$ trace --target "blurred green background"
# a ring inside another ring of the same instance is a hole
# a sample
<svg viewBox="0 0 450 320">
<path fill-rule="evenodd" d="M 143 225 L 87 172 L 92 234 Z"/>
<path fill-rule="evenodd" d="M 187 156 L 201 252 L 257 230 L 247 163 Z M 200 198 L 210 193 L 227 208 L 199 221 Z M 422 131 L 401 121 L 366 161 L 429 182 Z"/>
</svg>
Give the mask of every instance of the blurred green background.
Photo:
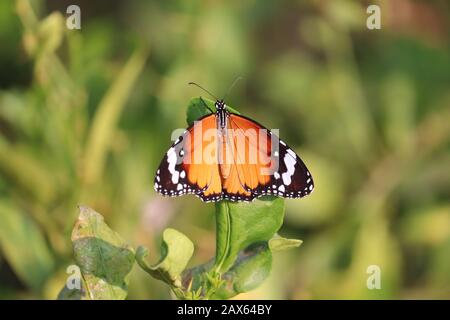
<svg viewBox="0 0 450 320">
<path fill-rule="evenodd" d="M 0 1 L 0 299 L 54 299 L 65 282 L 67 267 L 73 263 L 70 234 L 78 212 L 76 205 L 83 202 L 104 215 L 109 225 L 134 245 L 147 245 L 156 261 L 162 229 L 171 226 L 191 237 L 197 248 L 191 265 L 204 262 L 214 255 L 214 206 L 189 196 L 173 199 L 162 198 L 153 192 L 153 175 L 170 142 L 171 130 L 185 126 L 185 110 L 190 99 L 204 93 L 186 83 L 194 80 L 220 96 L 237 76 L 245 77 L 228 97 L 228 103 L 270 128 L 280 128 L 280 135 L 304 158 L 316 181 L 315 193 L 303 200 L 288 200 L 282 236 L 304 239 L 302 247 L 275 255 L 271 276 L 260 288 L 237 298 L 285 299 L 352 298 L 363 299 L 450 298 L 450 5 L 448 1 L 372 1 L 382 7 L 382 30 L 367 30 L 366 25 L 368 1 L 134 1 L 18 1 Z M 170 298 L 168 287 L 133 268 L 129 299 Z M 81 6 L 81 30 L 66 29 L 66 8 L 72 3 Z M 381 269 L 381 290 L 367 290 L 367 266 L 378 265 Z"/>
</svg>

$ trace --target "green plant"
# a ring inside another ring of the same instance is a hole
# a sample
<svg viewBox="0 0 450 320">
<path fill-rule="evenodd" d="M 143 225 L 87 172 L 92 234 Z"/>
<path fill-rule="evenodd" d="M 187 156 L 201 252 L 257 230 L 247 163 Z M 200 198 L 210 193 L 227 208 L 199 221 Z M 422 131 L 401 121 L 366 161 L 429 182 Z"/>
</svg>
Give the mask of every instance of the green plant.
<svg viewBox="0 0 450 320">
<path fill-rule="evenodd" d="M 235 203 L 227 201 L 218 202 L 215 209 L 216 227 L 216 253 L 214 258 L 204 264 L 189 269 L 185 269 L 194 251 L 194 245 L 190 239 L 179 231 L 169 228 L 162 233 L 161 257 L 158 263 L 151 265 L 145 259 L 149 250 L 141 246 L 137 248 L 136 252 L 105 224 L 101 215 L 86 207 L 80 207 L 80 215 L 72 234 L 72 240 L 76 262 L 83 276 L 83 290 L 76 293 L 65 288 L 60 295 L 60 299 L 71 297 L 93 299 L 122 299 L 126 297 L 127 277 L 135 261 L 144 270 L 154 278 L 164 281 L 178 299 L 228 299 L 238 294 L 252 290 L 259 286 L 270 273 L 272 261 L 272 252 L 297 247 L 301 244 L 300 240 L 281 238 L 277 233 L 283 223 L 284 211 L 284 199 L 275 197 L 263 197 L 251 203 Z M 198 97 L 190 101 L 187 112 L 188 125 L 208 111 Z M 205 100 L 212 108 L 214 103 L 209 100 Z"/>
</svg>

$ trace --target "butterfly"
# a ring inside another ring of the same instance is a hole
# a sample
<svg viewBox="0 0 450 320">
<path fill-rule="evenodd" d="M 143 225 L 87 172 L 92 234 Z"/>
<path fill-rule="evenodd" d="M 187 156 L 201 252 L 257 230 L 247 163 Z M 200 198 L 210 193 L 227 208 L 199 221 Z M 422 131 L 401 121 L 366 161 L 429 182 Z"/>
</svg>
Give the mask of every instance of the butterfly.
<svg viewBox="0 0 450 320">
<path fill-rule="evenodd" d="M 314 183 L 310 172 L 297 154 L 274 133 L 255 121 L 239 114 L 232 112 L 222 98 L 215 101 L 215 111 L 211 110 L 204 100 L 200 98 L 210 113 L 197 120 L 180 135 L 165 154 L 156 173 L 154 184 L 154 190 L 165 196 L 180 196 L 186 194 L 194 194 L 205 202 L 215 202 L 223 200 L 236 201 L 251 201 L 260 196 L 267 195 L 273 195 L 286 198 L 299 198 L 310 194 L 314 188 Z"/>
</svg>

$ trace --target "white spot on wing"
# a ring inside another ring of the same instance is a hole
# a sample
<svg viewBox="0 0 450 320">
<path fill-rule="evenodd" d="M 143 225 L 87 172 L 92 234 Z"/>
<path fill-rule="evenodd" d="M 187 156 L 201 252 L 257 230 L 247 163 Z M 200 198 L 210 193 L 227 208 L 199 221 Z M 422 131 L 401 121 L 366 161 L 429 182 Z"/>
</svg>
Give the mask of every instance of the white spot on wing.
<svg viewBox="0 0 450 320">
<path fill-rule="evenodd" d="M 171 174 L 171 179 L 173 184 L 177 184 L 179 179 L 179 172 L 175 170 L 177 159 L 176 153 L 174 148 L 173 147 L 168 150 L 167 155 L 168 169 Z"/>
<path fill-rule="evenodd" d="M 290 149 L 289 150 L 288 148 L 287 153 L 293 157 L 295 159 L 296 158 L 296 154 Z"/>
<path fill-rule="evenodd" d="M 284 160 L 287 170 L 286 172 L 282 174 L 283 183 L 288 186 L 289 185 L 291 184 L 291 178 L 293 175 L 295 171 L 295 166 L 296 162 L 295 159 L 294 159 L 286 154 L 284 157 Z"/>
</svg>

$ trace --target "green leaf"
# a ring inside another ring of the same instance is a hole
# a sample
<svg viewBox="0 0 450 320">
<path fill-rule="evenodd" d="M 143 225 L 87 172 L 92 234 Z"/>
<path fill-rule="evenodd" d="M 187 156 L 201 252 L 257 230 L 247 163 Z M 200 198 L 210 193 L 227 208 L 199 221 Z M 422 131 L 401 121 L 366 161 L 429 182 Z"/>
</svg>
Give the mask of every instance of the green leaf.
<svg viewBox="0 0 450 320">
<path fill-rule="evenodd" d="M 216 205 L 216 230 L 217 228 L 215 269 L 219 272 L 227 271 L 231 267 L 235 261 L 239 252 L 251 244 L 258 242 L 269 241 L 282 225 L 284 214 L 284 199 L 276 197 L 267 196 L 255 200 L 251 203 L 222 201 Z"/>
<path fill-rule="evenodd" d="M 164 231 L 161 249 L 161 259 L 156 265 L 151 266 L 146 262 L 145 258 L 148 254 L 148 250 L 142 246 L 138 247 L 136 255 L 136 260 L 141 267 L 145 271 L 155 278 L 163 281 L 173 286 L 177 287 L 181 287 L 181 280 L 180 275 L 186 267 L 194 251 L 194 245 L 184 234 L 174 229 L 169 228 Z"/>
<path fill-rule="evenodd" d="M 240 293 L 247 292 L 256 288 L 266 279 L 270 272 L 272 261 L 272 253 L 266 243 L 257 243 L 240 252 L 236 261 L 232 268 L 223 275 L 222 278 L 225 282 L 214 294 L 211 298 L 218 299 L 228 299 Z"/>
<path fill-rule="evenodd" d="M 266 279 L 269 274 L 271 269 L 272 257 L 271 251 L 268 247 L 267 242 L 259 242 L 248 247 L 240 252 L 233 266 L 226 272 L 221 275 L 222 284 L 218 286 L 212 291 L 212 295 L 206 298 L 215 299 L 228 299 L 238 294 L 252 290 L 256 288 Z M 194 292 L 203 289 L 204 293 L 211 289 L 211 282 L 210 280 L 211 270 L 213 270 L 214 260 L 212 260 L 207 263 L 192 268 L 185 271 L 182 276 L 184 288 L 189 288 Z"/>
<path fill-rule="evenodd" d="M 105 299 L 118 300 L 125 299 L 127 295 L 127 286 L 128 282 L 127 277 L 133 267 L 134 261 L 134 251 L 119 235 L 108 227 L 102 216 L 93 210 L 87 207 L 80 207 L 80 214 L 73 230 L 72 234 L 72 238 L 75 260 L 81 271 L 84 282 L 86 286 L 88 299 Z"/>
<path fill-rule="evenodd" d="M 194 121 L 206 115 L 211 113 L 210 109 L 215 112 L 216 107 L 215 106 L 215 102 L 211 100 L 201 97 L 197 97 L 199 98 L 194 98 L 190 100 L 187 110 L 187 123 L 189 126 L 193 124 Z M 227 105 L 228 110 L 233 113 L 239 114 L 239 112 L 233 108 Z"/>
<path fill-rule="evenodd" d="M 278 236 L 280 235 L 275 235 L 269 242 L 269 247 L 272 252 L 286 250 L 298 247 L 302 244 L 303 240 L 293 239 L 289 239 Z"/>
<path fill-rule="evenodd" d="M 53 258 L 44 237 L 39 228 L 31 218 L 32 217 L 26 215 L 6 200 L 0 199 L 0 247 L 5 258 L 6 258 L 16 274 L 20 279 L 30 287 L 35 290 L 41 289 L 47 279 L 51 274 L 53 270 L 54 264 Z"/>
</svg>

